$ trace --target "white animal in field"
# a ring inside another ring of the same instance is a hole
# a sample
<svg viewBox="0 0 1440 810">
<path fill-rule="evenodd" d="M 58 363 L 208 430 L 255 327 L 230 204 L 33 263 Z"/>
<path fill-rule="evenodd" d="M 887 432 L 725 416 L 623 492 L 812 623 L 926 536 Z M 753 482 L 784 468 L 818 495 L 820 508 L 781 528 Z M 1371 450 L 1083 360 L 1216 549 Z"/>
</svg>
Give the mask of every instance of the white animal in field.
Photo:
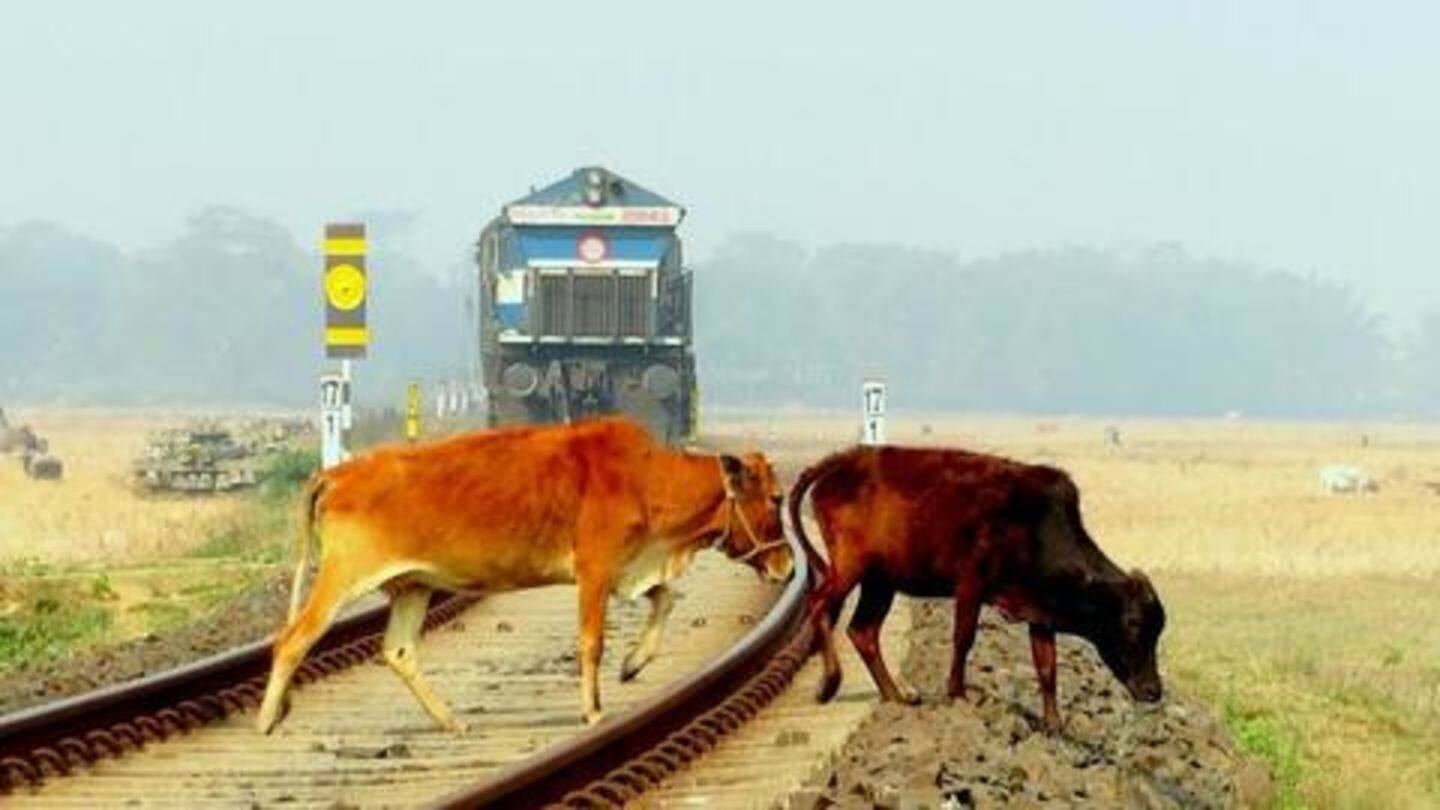
<svg viewBox="0 0 1440 810">
<path fill-rule="evenodd" d="M 1323 492 L 1331 494 L 1362 494 L 1379 492 L 1378 483 L 1369 475 L 1362 470 L 1353 466 L 1333 464 L 1321 468 L 1319 472 L 1319 481 Z"/>
</svg>

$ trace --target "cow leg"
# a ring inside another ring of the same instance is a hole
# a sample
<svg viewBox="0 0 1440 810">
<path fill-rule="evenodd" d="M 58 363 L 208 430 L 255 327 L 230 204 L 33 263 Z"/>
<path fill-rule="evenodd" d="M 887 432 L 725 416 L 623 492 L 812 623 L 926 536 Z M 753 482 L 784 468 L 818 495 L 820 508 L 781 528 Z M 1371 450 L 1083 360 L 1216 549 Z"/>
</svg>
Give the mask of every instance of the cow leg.
<svg viewBox="0 0 1440 810">
<path fill-rule="evenodd" d="M 1032 623 L 1029 627 L 1031 643 L 1032 658 L 1036 669 L 1043 700 L 1043 723 L 1046 733 L 1052 735 L 1058 733 L 1062 726 L 1057 706 L 1056 691 L 1056 672 L 1057 662 L 1055 632 L 1053 627 Z"/>
<path fill-rule="evenodd" d="M 965 674 L 967 658 L 975 640 L 982 603 L 980 590 L 977 584 L 963 580 L 956 590 L 953 635 L 953 659 L 948 681 L 948 693 L 951 698 L 966 699 L 965 686 Z"/>
<path fill-rule="evenodd" d="M 384 637 L 382 654 L 385 661 L 406 685 L 438 725 L 452 732 L 464 732 L 464 728 L 420 676 L 417 653 L 418 644 L 432 591 L 425 587 L 416 586 L 406 588 L 393 596 L 389 617 Z"/>
<path fill-rule="evenodd" d="M 596 577 L 582 577 L 579 581 L 579 647 L 581 671 L 581 693 L 582 711 L 586 724 L 598 723 L 602 716 L 599 694 L 599 668 L 603 652 L 603 638 L 605 618 L 610 587 L 609 582 Z"/>
<path fill-rule="evenodd" d="M 812 642 L 813 650 L 821 654 L 824 671 L 816 693 L 817 702 L 828 702 L 837 691 L 841 680 L 841 672 L 833 636 L 834 621 L 830 616 L 828 605 L 829 600 L 822 585 L 808 596 L 807 612 L 812 628 Z"/>
<path fill-rule="evenodd" d="M 870 673 L 884 700 L 914 705 L 919 703 L 919 694 L 912 688 L 894 680 L 884 661 L 880 643 L 880 634 L 883 623 L 892 605 L 895 591 L 889 584 L 871 580 L 862 583 L 860 598 L 848 628 L 848 634 Z"/>
<path fill-rule="evenodd" d="M 664 624 L 673 609 L 674 597 L 670 589 L 663 583 L 652 588 L 645 594 L 651 605 L 650 613 L 645 627 L 634 648 L 627 655 L 622 666 L 621 681 L 630 681 L 654 658 L 658 645 Z"/>
<path fill-rule="evenodd" d="M 341 608 L 352 597 L 347 593 L 349 582 L 335 567 L 326 567 L 323 563 L 302 611 L 278 635 L 272 654 L 273 663 L 261 708 L 257 720 L 257 730 L 267 735 L 279 721 L 291 678 L 309 650 L 328 628 Z"/>
<path fill-rule="evenodd" d="M 808 608 L 809 616 L 815 636 L 814 643 L 821 653 L 825 672 L 817 688 L 816 701 L 823 703 L 832 699 L 840 686 L 842 675 L 834 639 L 833 629 L 843 608 L 845 600 L 856 583 L 856 577 L 850 576 L 838 563 L 832 565 L 824 582 L 810 593 Z"/>
</svg>

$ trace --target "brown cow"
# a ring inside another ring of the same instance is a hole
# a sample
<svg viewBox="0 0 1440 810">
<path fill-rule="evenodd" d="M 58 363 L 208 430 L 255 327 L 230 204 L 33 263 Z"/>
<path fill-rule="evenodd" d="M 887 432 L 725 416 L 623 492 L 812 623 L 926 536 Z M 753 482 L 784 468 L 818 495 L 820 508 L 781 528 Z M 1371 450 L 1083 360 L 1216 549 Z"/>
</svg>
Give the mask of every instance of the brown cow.
<svg viewBox="0 0 1440 810">
<path fill-rule="evenodd" d="M 1107 665 L 1137 701 L 1158 701 L 1163 691 L 1156 665 L 1156 645 L 1166 617 L 1151 583 L 1140 571 L 1127 576 L 1100 551 L 1081 524 L 1077 488 L 1062 470 L 957 450 L 858 447 L 831 456 L 804 471 L 790 493 L 790 519 L 815 569 L 825 578 L 811 593 L 810 611 L 827 668 L 817 699 L 828 701 L 838 688 L 841 675 L 831 632 L 847 594 L 859 583 L 862 591 L 848 632 L 884 699 L 915 703 L 919 695 L 890 676 L 879 647 L 879 630 L 897 591 L 921 597 L 955 596 L 954 656 L 948 684 L 950 696 L 964 699 L 965 660 L 974 640 L 981 604 L 994 604 L 1009 620 L 1029 622 L 1033 658 L 1043 694 L 1045 728 L 1054 733 L 1060 726 L 1055 694 L 1057 631 L 1079 635 L 1093 643 Z M 821 562 L 800 521 L 800 507 L 808 489 L 830 562 Z"/>
<path fill-rule="evenodd" d="M 588 723 L 599 719 L 598 671 L 607 598 L 613 593 L 635 600 L 644 595 L 652 605 L 648 623 L 625 661 L 621 678 L 632 678 L 653 656 L 673 598 L 666 583 L 682 572 L 696 552 L 712 546 L 777 581 L 788 576 L 792 564 L 779 510 L 782 494 L 769 463 L 759 453 L 740 457 L 676 453 L 654 443 L 642 428 L 622 419 L 604 419 L 567 426 L 517 428 L 464 435 L 429 445 L 388 447 L 317 474 L 308 487 L 290 619 L 275 641 L 273 666 L 256 726 L 266 733 L 279 721 L 287 685 L 295 669 L 346 603 L 381 587 L 393 600 L 382 651 L 385 659 L 441 727 L 464 730 L 420 676 L 416 658 L 417 639 L 432 591 L 493 592 L 572 582 L 578 583 L 583 715 Z M 313 585 L 302 610 L 298 603 L 310 545 L 319 540 L 322 551 Z"/>
</svg>

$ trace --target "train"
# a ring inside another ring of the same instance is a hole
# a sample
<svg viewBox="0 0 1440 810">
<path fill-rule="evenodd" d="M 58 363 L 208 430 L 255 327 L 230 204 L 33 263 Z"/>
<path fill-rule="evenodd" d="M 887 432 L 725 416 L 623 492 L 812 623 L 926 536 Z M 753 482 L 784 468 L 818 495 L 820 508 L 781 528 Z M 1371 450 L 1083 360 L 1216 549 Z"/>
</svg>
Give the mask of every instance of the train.
<svg viewBox="0 0 1440 810">
<path fill-rule="evenodd" d="M 509 203 L 481 230 L 475 253 L 479 276 L 477 325 L 482 383 L 487 401 L 486 421 L 491 427 L 527 423 L 567 423 L 592 415 L 622 413 L 640 421 L 657 437 L 672 445 L 692 439 L 698 425 L 698 397 L 692 323 L 693 276 L 685 264 L 678 228 L 685 215 L 684 207 L 602 166 L 582 166 L 561 179 Z"/>
</svg>

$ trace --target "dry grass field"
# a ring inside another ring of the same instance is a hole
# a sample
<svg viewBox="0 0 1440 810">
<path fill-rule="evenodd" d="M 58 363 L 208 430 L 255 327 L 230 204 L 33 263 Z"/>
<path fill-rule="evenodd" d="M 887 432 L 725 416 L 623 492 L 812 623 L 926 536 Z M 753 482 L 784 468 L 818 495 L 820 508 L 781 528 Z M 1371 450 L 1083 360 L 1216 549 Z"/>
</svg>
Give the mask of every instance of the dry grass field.
<svg viewBox="0 0 1440 810">
<path fill-rule="evenodd" d="M 1214 704 L 1241 746 L 1268 761 L 1277 779 L 1279 807 L 1440 807 L 1440 574 L 1440 496 L 1427 483 L 1440 481 L 1440 429 L 1414 426 L 1046 419 L 969 419 L 891 416 L 889 440 L 896 443 L 962 446 L 1055 465 L 1070 471 L 1081 487 L 1084 517 L 1091 532 L 1115 561 L 1149 571 L 1171 617 L 1162 643 L 1164 668 L 1172 686 Z M 854 442 L 858 419 L 851 417 L 759 417 L 736 414 L 709 422 L 710 432 L 776 448 L 781 463 L 804 464 L 826 448 Z M 1322 493 L 1316 470 L 1332 462 L 1359 466 L 1378 479 L 1381 491 L 1370 496 Z M 1120 429 L 1121 447 L 1105 443 L 1107 424 Z"/>
<path fill-rule="evenodd" d="M 131 485 L 131 462 L 142 454 L 148 431 L 184 424 L 185 416 L 177 414 L 65 410 L 48 412 L 20 410 L 6 412 L 11 425 L 30 424 L 39 435 L 49 440 L 51 453 L 65 462 L 63 481 L 30 481 L 15 458 L 0 455 L 0 561 L 21 558 L 48 563 L 95 562 L 121 563 L 183 553 L 236 513 L 240 500 L 232 497 L 137 496 Z"/>
<path fill-rule="evenodd" d="M 138 494 L 131 482 L 131 461 L 142 454 L 150 430 L 185 425 L 196 414 L 83 410 L 33 411 L 7 410 L 11 425 L 30 424 L 66 466 L 61 481 L 35 481 L 26 477 L 17 458 L 0 455 L 0 671 L 34 665 L 91 644 L 117 641 L 172 627 L 219 603 L 272 570 L 286 535 L 287 505 L 263 503 L 248 493 L 206 496 Z"/>
</svg>

